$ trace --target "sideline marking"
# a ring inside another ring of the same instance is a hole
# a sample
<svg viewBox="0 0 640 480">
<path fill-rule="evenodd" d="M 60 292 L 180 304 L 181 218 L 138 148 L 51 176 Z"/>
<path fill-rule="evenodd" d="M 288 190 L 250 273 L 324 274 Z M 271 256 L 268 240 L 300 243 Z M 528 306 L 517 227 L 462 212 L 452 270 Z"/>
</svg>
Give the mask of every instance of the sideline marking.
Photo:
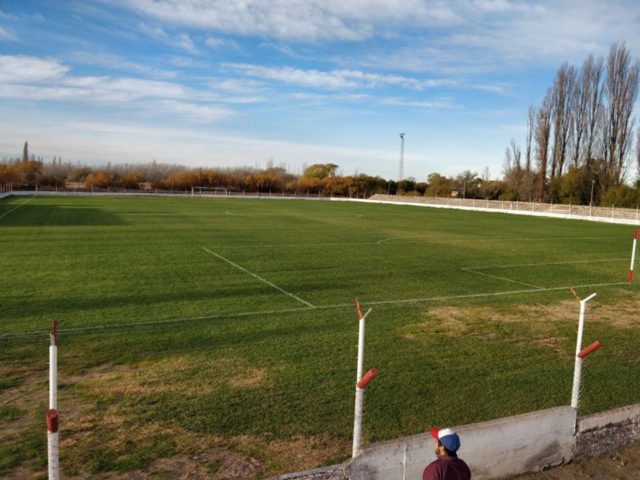
<svg viewBox="0 0 640 480">
<path fill-rule="evenodd" d="M 502 268 L 514 267 L 535 266 L 561 265 L 568 264 L 590 263 L 629 260 L 626 258 L 611 258 L 609 259 L 585 260 L 558 262 L 535 263 L 515 264 L 494 265 L 471 267 L 464 267 L 463 270 L 477 270 L 481 269 Z"/>
<path fill-rule="evenodd" d="M 495 275 L 475 271 L 470 268 L 461 268 L 461 270 L 474 274 L 483 276 L 513 283 L 530 287 L 540 290 L 544 288 L 536 285 L 526 283 Z"/>
<path fill-rule="evenodd" d="M 362 305 L 377 305 L 386 304 L 409 303 L 415 303 L 435 301 L 450 300 L 469 298 L 476 298 L 511 295 L 515 294 L 538 293 L 548 291 L 555 291 L 579 288 L 622 285 L 628 285 L 628 282 L 612 282 L 610 283 L 587 284 L 568 286 L 542 288 L 536 289 L 518 290 L 498 292 L 460 295 L 454 296 L 449 296 L 418 298 L 384 301 L 362 301 Z M 322 306 L 318 306 L 317 309 L 330 308 Z M 347 307 L 346 303 L 340 307 Z M 352 304 L 347 305 L 352 307 Z"/>
<path fill-rule="evenodd" d="M 303 307 L 279 310 L 242 312 L 194 317 L 188 317 L 160 320 L 155 320 L 131 323 L 92 325 L 80 327 L 72 327 L 59 330 L 59 333 L 67 333 L 117 329 L 160 325 L 193 321 L 248 317 L 300 312 L 316 310 L 322 310 L 346 308 L 353 308 L 353 303 L 323 305 L 303 308 Z M 547 291 L 556 291 L 580 288 L 623 285 L 628 286 L 628 282 L 614 282 L 610 283 L 584 284 L 579 285 L 543 288 L 472 294 L 392 300 L 372 301 L 363 301 L 362 305 L 380 305 L 410 303 L 417 303 L 487 297 L 541 293 Z M 48 334 L 50 330 L 42 330 L 0 335 L 0 340 L 6 339 L 28 337 Z"/>
<path fill-rule="evenodd" d="M 400 237 L 386 237 L 374 243 L 378 245 L 388 242 L 394 242 L 413 243 L 404 241 L 409 240 L 424 239 L 437 241 L 440 240 L 447 240 L 448 243 L 461 242 L 468 242 L 469 240 L 463 237 L 453 239 L 451 235 L 433 235 L 428 234 L 422 235 Z M 619 236 L 598 236 L 572 237 L 568 236 L 556 237 L 528 237 L 518 238 L 518 241 L 563 240 L 598 240 L 614 238 L 619 238 Z M 509 241 L 514 239 L 511 237 L 495 237 L 493 238 L 486 238 L 474 239 L 474 243 Z"/>
<path fill-rule="evenodd" d="M 315 306 L 309 302 L 285 290 L 271 282 L 256 274 L 239 265 L 224 257 L 210 250 L 205 247 L 201 247 L 204 251 L 226 262 L 238 269 L 246 273 L 263 282 L 285 294 L 294 299 L 308 306 L 308 307 L 315 308 Z"/>
<path fill-rule="evenodd" d="M 29 197 L 27 200 L 22 203 L 18 205 L 12 209 L 0 215 L 0 219 L 12 212 L 16 210 L 18 208 L 29 202 L 33 197 Z"/>
</svg>

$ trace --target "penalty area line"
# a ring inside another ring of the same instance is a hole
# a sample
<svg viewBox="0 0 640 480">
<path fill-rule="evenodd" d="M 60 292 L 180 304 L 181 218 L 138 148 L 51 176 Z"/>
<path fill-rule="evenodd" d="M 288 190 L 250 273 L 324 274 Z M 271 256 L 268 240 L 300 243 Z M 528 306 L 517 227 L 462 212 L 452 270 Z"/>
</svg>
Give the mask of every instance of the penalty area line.
<svg viewBox="0 0 640 480">
<path fill-rule="evenodd" d="M 4 217 L 17 209 L 22 206 L 29 202 L 33 197 L 29 197 L 28 199 L 10 210 L 9 210 L 1 215 L 0 214 L 0 219 Z"/>
<path fill-rule="evenodd" d="M 514 280 L 508 278 L 476 271 L 472 269 L 465 268 L 461 268 L 463 271 L 474 274 L 482 276 L 512 283 L 529 287 L 535 288 L 539 290 L 544 289 L 543 287 Z"/>
<path fill-rule="evenodd" d="M 607 283 L 586 284 L 566 286 L 542 288 L 496 292 L 447 296 L 416 298 L 398 300 L 380 301 L 361 301 L 362 306 L 406 303 L 416 303 L 436 301 L 451 300 L 470 298 L 477 298 L 501 296 L 520 294 L 539 293 L 550 291 L 557 291 L 581 288 L 607 286 L 628 285 L 628 282 L 613 282 Z M 318 305 L 317 309 L 327 308 Z M 343 307 L 348 306 L 345 304 Z"/>
<path fill-rule="evenodd" d="M 583 260 L 571 261 L 557 262 L 535 263 L 511 264 L 496 265 L 476 266 L 464 267 L 463 270 L 478 270 L 485 269 L 502 268 L 517 267 L 538 266 L 561 265 L 575 264 L 590 263 L 597 263 L 619 261 L 627 261 L 627 258 L 610 258 L 606 259 Z"/>
<path fill-rule="evenodd" d="M 117 324 L 88 325 L 81 327 L 72 327 L 59 330 L 59 333 L 68 333 L 113 330 L 135 327 L 157 326 L 168 324 L 175 324 L 205 320 L 228 319 L 256 316 L 263 316 L 334 309 L 353 308 L 353 303 L 345 303 L 341 304 L 322 305 L 311 308 L 294 308 L 278 310 L 241 312 L 194 317 L 190 317 Z M 629 286 L 628 282 L 614 282 L 608 283 L 585 284 L 537 289 L 530 289 L 457 295 L 374 301 L 363 301 L 361 305 L 387 305 L 409 303 L 426 303 L 430 302 L 465 299 L 541 293 L 548 291 L 557 291 L 581 288 L 611 286 Z M 0 340 L 7 339 L 29 337 L 48 334 L 50 330 L 43 330 L 0 335 Z"/>
<path fill-rule="evenodd" d="M 243 267 L 220 255 L 210 250 L 205 247 L 201 247 L 204 251 L 228 263 L 234 267 L 250 275 L 286 295 L 294 299 L 299 302 L 304 304 L 311 308 L 315 308 L 315 306 L 309 302 L 283 289 L 275 284 L 252 272 Z"/>
</svg>

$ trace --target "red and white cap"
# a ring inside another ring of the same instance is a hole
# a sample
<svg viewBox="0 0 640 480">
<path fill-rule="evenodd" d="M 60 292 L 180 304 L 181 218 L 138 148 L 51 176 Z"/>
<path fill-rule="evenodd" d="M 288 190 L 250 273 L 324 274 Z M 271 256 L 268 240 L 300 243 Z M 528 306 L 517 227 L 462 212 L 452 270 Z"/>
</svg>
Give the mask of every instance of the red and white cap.
<svg viewBox="0 0 640 480">
<path fill-rule="evenodd" d="M 450 428 L 440 429 L 434 427 L 431 430 L 431 434 L 433 438 L 437 440 L 449 451 L 455 453 L 460 447 L 460 439 L 457 433 Z"/>
</svg>

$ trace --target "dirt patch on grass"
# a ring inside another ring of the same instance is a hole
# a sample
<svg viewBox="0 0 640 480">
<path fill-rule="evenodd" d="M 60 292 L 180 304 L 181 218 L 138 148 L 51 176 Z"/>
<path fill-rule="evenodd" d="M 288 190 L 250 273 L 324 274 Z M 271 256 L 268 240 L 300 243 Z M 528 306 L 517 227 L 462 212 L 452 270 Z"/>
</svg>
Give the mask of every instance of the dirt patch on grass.
<svg viewBox="0 0 640 480">
<path fill-rule="evenodd" d="M 619 328 L 637 328 L 640 324 L 640 318 L 638 311 L 640 308 L 640 295 L 636 295 L 628 301 L 623 302 L 619 302 L 614 305 L 604 305 L 595 303 L 593 306 L 593 318 L 597 320 Z"/>
<path fill-rule="evenodd" d="M 249 368 L 244 372 L 233 376 L 229 379 L 229 383 L 232 387 L 237 388 L 246 388 L 255 386 L 259 385 L 263 383 L 267 376 L 266 369 L 262 368 Z"/>
<path fill-rule="evenodd" d="M 604 323 L 619 328 L 636 328 L 640 323 L 638 313 L 640 306 L 640 295 L 630 295 L 629 297 L 611 304 L 603 304 L 598 302 L 597 298 L 587 304 L 587 313 L 590 321 Z M 565 321 L 577 321 L 579 314 L 579 302 L 568 300 L 554 305 L 538 305 L 530 306 L 526 305 L 518 307 L 516 314 L 505 316 L 504 321 L 533 321 L 533 323 Z"/>
<path fill-rule="evenodd" d="M 467 320 L 469 313 L 469 309 L 465 308 L 447 306 L 441 307 L 430 308 L 423 313 L 424 320 L 418 323 L 409 326 L 409 331 L 405 331 L 400 334 L 402 338 L 410 340 L 416 340 L 422 333 L 429 332 L 443 334 L 447 336 L 455 336 L 466 335 L 469 330 L 469 324 Z"/>
<path fill-rule="evenodd" d="M 178 455 L 168 458 L 155 461 L 149 468 L 146 476 L 141 478 L 153 478 L 158 476 L 162 478 L 184 480 L 193 480 L 205 478 L 214 478 L 222 480 L 248 479 L 253 478 L 260 469 L 261 465 L 257 460 L 223 448 L 214 448 L 192 455 Z"/>
<path fill-rule="evenodd" d="M 2 477 L 5 480 L 46 480 L 49 475 L 45 472 L 40 472 L 32 470 L 32 469 L 20 466 L 7 475 Z"/>
<path fill-rule="evenodd" d="M 283 470 L 289 472 L 306 470 L 336 462 L 350 449 L 351 444 L 348 440 L 336 439 L 327 434 L 321 434 L 307 437 L 299 436 L 285 440 L 275 440 L 268 442 L 260 438 L 249 436 L 242 436 L 234 437 L 231 442 L 235 449 L 244 452 L 252 452 L 259 451 L 267 459 L 261 471 L 261 476 L 272 476 L 281 474 Z"/>
<path fill-rule="evenodd" d="M 18 369 L 6 366 L 0 369 L 0 378 L 13 378 L 17 381 L 6 388 L 0 389 L 0 407 L 11 411 L 12 415 L 8 418 L 0 419 L 0 438 L 5 438 L 11 434 L 19 434 L 27 428 L 32 421 L 34 406 L 43 405 L 48 401 L 48 370 L 24 369 Z"/>
<path fill-rule="evenodd" d="M 494 333 L 485 329 L 481 324 L 486 322 L 479 322 L 480 319 L 486 319 L 495 315 L 494 311 L 487 307 L 465 307 L 443 306 L 429 308 L 423 312 L 423 320 L 418 323 L 410 325 L 404 328 L 400 335 L 403 338 L 409 340 L 416 340 L 421 337 L 426 333 L 444 335 L 450 337 L 457 337 L 466 336 L 480 338 L 494 338 Z"/>
<path fill-rule="evenodd" d="M 191 446 L 190 451 L 155 460 L 146 468 L 124 473 L 108 472 L 100 477 L 111 480 L 137 480 L 156 479 L 179 480 L 195 480 L 207 478 L 213 478 L 221 480 L 252 479 L 260 470 L 262 465 L 258 460 L 221 446 L 209 447 L 202 447 L 207 441 L 197 441 L 195 447 Z M 84 474 L 75 478 L 95 478 Z"/>
</svg>

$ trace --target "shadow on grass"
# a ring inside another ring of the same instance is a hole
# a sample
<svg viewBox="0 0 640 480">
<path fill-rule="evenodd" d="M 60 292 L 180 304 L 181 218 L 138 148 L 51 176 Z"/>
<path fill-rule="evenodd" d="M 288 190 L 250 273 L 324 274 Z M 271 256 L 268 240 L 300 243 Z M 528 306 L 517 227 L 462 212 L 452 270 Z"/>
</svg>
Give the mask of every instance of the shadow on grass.
<svg viewBox="0 0 640 480">
<path fill-rule="evenodd" d="M 123 225 L 127 223 L 117 214 L 97 208 L 87 207 L 61 206 L 46 204 L 41 205 L 33 204 L 27 204 L 21 206 L 0 219 L 0 226 L 11 227 L 76 226 L 119 225 Z"/>
</svg>

